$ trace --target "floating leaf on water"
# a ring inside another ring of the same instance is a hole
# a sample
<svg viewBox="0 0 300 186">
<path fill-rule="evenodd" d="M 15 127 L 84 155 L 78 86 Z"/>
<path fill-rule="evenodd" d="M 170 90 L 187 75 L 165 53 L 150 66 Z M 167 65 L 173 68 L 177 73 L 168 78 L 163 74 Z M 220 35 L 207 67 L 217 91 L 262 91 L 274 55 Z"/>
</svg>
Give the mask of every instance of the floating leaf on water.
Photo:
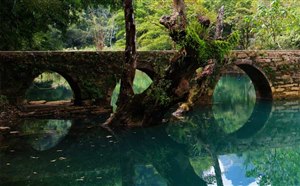
<svg viewBox="0 0 300 186">
<path fill-rule="evenodd" d="M 0 130 L 9 130 L 10 128 L 11 127 L 6 127 L 0 126 Z"/>
<path fill-rule="evenodd" d="M 108 139 L 113 137 L 110 135 L 109 135 L 105 137 L 108 138 Z"/>
<path fill-rule="evenodd" d="M 59 157 L 59 160 L 65 160 L 67 158 L 63 157 Z"/>
<path fill-rule="evenodd" d="M 10 134 L 17 134 L 21 132 L 18 131 L 10 131 Z"/>
<path fill-rule="evenodd" d="M 61 149 L 57 150 L 57 152 L 62 152 L 64 150 L 59 150 Z"/>
<path fill-rule="evenodd" d="M 56 159 L 54 159 L 50 161 L 51 163 L 56 162 Z"/>
</svg>

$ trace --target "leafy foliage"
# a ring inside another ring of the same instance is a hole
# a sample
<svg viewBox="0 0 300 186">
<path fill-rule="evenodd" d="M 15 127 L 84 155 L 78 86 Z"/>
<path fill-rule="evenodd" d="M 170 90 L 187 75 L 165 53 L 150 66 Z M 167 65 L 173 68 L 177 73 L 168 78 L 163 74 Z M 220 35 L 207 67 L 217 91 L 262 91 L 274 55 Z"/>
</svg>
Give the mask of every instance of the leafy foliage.
<svg viewBox="0 0 300 186">
<path fill-rule="evenodd" d="M 293 42 L 286 42 L 291 39 L 292 40 L 297 39 L 289 34 L 299 31 L 299 22 L 300 24 L 299 15 L 299 10 L 297 13 L 294 8 L 283 4 L 282 0 L 273 0 L 268 5 L 263 4 L 259 4 L 256 15 L 254 15 L 255 27 L 253 30 L 256 35 L 256 42 L 260 47 L 265 48 L 275 49 L 290 48 L 296 48 L 293 46 Z"/>
<path fill-rule="evenodd" d="M 181 45 L 186 48 L 191 48 L 196 51 L 196 54 L 198 59 L 198 63 L 203 63 L 201 62 L 206 61 L 209 59 L 215 59 L 218 61 L 223 61 L 224 56 L 231 50 L 236 46 L 239 40 L 239 36 L 238 33 L 234 33 L 230 35 L 227 39 L 223 40 L 215 40 L 211 38 L 213 37 L 209 35 L 209 29 L 211 28 L 206 28 L 204 27 L 196 21 L 191 22 L 188 26 L 187 26 L 185 38 L 181 41 L 180 42 Z"/>
<path fill-rule="evenodd" d="M 69 24 L 76 20 L 75 9 L 79 6 L 76 2 L 68 0 L 39 1 L 30 1 L 27 0 L 23 1 L 1 1 L 0 8 L 1 23 L 0 24 L 0 50 L 18 50 L 35 49 L 34 42 L 35 37 L 37 37 L 41 40 L 47 40 L 39 35 L 40 33 L 44 33 L 48 31 L 50 25 L 54 28 L 56 28 L 64 32 Z"/>
</svg>

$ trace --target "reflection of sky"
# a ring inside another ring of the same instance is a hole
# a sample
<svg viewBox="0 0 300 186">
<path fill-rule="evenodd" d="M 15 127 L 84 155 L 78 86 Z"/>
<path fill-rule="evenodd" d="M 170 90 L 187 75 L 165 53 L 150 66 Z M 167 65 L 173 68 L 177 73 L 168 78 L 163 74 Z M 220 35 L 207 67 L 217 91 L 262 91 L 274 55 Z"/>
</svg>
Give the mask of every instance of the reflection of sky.
<svg viewBox="0 0 300 186">
<path fill-rule="evenodd" d="M 229 154 L 231 155 L 223 155 L 219 156 L 219 162 L 222 174 L 222 178 L 224 186 L 254 186 L 258 185 L 255 178 L 247 177 L 246 176 L 246 171 L 250 169 L 250 166 L 247 170 L 243 165 L 244 161 L 242 157 L 238 157 L 238 156 L 234 154 Z M 208 176 L 209 175 L 215 175 L 213 166 L 212 168 L 211 166 L 210 170 L 204 172 L 204 177 Z M 213 185 L 217 185 L 215 182 L 214 184 L 210 184 Z"/>
</svg>

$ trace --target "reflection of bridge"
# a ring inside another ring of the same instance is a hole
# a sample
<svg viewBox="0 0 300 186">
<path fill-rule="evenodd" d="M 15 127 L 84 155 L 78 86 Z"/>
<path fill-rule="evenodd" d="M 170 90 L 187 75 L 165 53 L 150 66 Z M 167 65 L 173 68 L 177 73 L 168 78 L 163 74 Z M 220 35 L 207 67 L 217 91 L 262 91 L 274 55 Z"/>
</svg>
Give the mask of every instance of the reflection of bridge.
<svg viewBox="0 0 300 186">
<path fill-rule="evenodd" d="M 123 58 L 123 52 L 0 52 L 0 94 L 7 96 L 12 103 L 20 103 L 24 98 L 25 93 L 35 77 L 46 71 L 53 71 L 59 73 L 67 80 L 74 92 L 75 104 L 79 104 L 86 100 L 93 101 L 93 103 L 105 105 L 109 104 L 112 92 L 120 75 Z M 232 62 L 246 72 L 251 79 L 255 87 L 257 93 L 257 97 L 270 99 L 293 98 L 300 98 L 300 51 L 233 51 L 229 58 Z M 149 51 L 138 53 L 138 69 L 148 74 L 152 79 L 159 77 L 160 73 L 168 65 L 170 57 L 174 54 L 174 51 Z"/>
<path fill-rule="evenodd" d="M 50 185 L 58 185 L 62 183 L 76 184 L 81 182 L 80 178 L 84 178 L 81 183 L 98 183 L 100 185 L 112 185 L 118 181 L 123 182 L 123 185 L 132 185 L 133 179 L 136 179 L 135 170 L 136 165 L 152 165 L 167 182 L 170 185 L 178 186 L 181 185 L 200 185 L 204 182 L 196 175 L 189 158 L 197 156 L 202 157 L 214 156 L 231 153 L 242 153 L 251 150 L 260 150 L 290 146 L 296 146 L 300 145 L 299 102 L 278 105 L 257 106 L 256 108 L 263 112 L 260 113 L 261 120 L 257 120 L 252 124 L 259 123 L 258 128 L 245 138 L 238 136 L 243 132 L 243 128 L 235 133 L 224 136 L 219 136 L 216 131 L 210 130 L 199 127 L 194 135 L 184 137 L 191 140 L 184 144 L 178 142 L 182 137 L 179 131 L 185 131 L 188 124 L 182 126 L 171 132 L 164 127 L 175 127 L 174 124 L 168 126 L 164 125 L 157 127 L 128 131 L 117 135 L 118 138 L 113 137 L 108 133 L 99 128 L 81 127 L 89 125 L 91 121 L 85 121 L 86 123 L 75 121 L 68 135 L 56 146 L 51 149 L 44 151 L 37 151 L 30 147 L 32 142 L 37 143 L 35 135 L 30 138 L 22 137 L 22 140 L 15 140 L 11 146 L 6 146 L 5 139 L 2 141 L 4 145 L 2 150 L 0 167 L 5 167 L 0 174 L 0 183 L 14 184 L 11 180 L 21 184 L 27 182 L 34 185 L 46 183 Z M 196 146 L 199 150 L 198 154 L 191 150 Z M 216 162 L 211 161 L 210 164 L 216 166 Z M 252 122 L 247 122 L 245 126 L 250 125 Z M 291 108 L 292 106 L 294 110 L 287 110 Z M 198 162 L 204 164 L 208 162 Z M 5 164 L 9 162 L 11 166 Z M 14 152 L 11 151 L 13 146 Z M 282 105 L 286 105 L 285 109 Z"/>
</svg>

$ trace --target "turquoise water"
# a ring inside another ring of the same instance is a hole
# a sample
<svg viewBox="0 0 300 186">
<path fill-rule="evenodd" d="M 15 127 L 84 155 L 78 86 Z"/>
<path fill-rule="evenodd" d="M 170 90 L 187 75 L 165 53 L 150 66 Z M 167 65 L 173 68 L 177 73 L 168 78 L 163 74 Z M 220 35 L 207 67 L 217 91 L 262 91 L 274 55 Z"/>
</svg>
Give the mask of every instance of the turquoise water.
<svg viewBox="0 0 300 186">
<path fill-rule="evenodd" d="M 214 106 L 196 108 L 182 121 L 170 121 L 154 127 L 117 131 L 113 134 L 101 128 L 95 126 L 105 120 L 105 118 L 74 120 L 31 120 L 23 121 L 11 129 L 20 132 L 0 133 L 0 185 L 99 185 L 103 186 L 122 185 L 151 186 L 224 185 L 300 185 L 300 100 L 285 102 L 274 102 L 256 101 L 252 85 L 245 76 L 227 76 L 223 77 L 214 94 Z"/>
</svg>

